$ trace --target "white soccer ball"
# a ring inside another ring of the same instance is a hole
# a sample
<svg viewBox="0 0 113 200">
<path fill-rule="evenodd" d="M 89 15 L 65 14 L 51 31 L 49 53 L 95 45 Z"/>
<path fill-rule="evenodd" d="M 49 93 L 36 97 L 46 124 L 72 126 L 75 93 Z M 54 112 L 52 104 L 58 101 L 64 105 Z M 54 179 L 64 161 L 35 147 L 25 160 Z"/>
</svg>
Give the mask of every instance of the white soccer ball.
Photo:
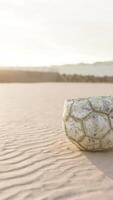
<svg viewBox="0 0 113 200">
<path fill-rule="evenodd" d="M 82 150 L 89 151 L 97 151 L 108 150 L 113 148 L 113 97 L 111 96 L 100 96 L 98 97 L 80 98 L 68 100 L 65 101 L 64 106 L 63 119 L 65 131 L 68 138 Z"/>
</svg>

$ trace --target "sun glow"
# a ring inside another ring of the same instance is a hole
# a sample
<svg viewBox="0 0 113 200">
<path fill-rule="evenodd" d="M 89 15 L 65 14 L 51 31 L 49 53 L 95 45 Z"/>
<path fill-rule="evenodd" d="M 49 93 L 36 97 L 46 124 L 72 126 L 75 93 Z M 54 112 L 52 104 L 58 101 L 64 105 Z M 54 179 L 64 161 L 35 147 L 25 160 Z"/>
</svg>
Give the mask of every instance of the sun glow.
<svg viewBox="0 0 113 200">
<path fill-rule="evenodd" d="M 52 1 L 48 0 L 22 0 L 18 1 L 10 0 L 1 0 L 0 3 L 0 63 L 1 66 L 26 66 L 24 65 L 31 66 L 59 64 L 71 63 L 86 62 L 90 62 L 108 60 L 113 60 L 113 1 L 111 0 L 64 0 L 56 0 Z"/>
</svg>

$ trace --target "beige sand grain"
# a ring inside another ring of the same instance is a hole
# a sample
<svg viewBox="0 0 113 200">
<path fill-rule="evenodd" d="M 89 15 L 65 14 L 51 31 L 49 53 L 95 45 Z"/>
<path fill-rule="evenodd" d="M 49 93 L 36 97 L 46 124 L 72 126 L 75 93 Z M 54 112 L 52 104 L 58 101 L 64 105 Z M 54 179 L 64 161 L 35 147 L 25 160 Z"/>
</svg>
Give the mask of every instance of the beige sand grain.
<svg viewBox="0 0 113 200">
<path fill-rule="evenodd" d="M 96 200 L 113 200 L 113 151 L 109 152 L 96 153 L 80 152 L 71 142 L 67 140 L 62 127 L 62 112 L 64 100 L 66 98 L 71 98 L 94 95 L 113 95 L 113 84 L 84 84 L 58 83 L 54 84 L 50 83 L 44 84 L 1 84 L 0 87 L 0 200 Z"/>
</svg>

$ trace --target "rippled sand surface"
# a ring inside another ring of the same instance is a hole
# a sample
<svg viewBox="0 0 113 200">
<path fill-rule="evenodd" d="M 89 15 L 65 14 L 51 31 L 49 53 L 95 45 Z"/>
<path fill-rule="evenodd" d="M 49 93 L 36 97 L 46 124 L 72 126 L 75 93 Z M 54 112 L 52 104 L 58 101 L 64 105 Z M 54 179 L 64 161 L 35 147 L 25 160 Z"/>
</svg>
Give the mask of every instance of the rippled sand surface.
<svg viewBox="0 0 113 200">
<path fill-rule="evenodd" d="M 62 127 L 62 114 L 64 99 L 94 95 L 113 95 L 113 84 L 89 84 L 53 83 L 47 83 L 45 84 L 1 84 L 0 87 L 0 200 L 96 200 L 113 200 L 113 151 L 101 153 L 91 153 L 79 151 L 71 142 L 67 140 Z"/>
</svg>

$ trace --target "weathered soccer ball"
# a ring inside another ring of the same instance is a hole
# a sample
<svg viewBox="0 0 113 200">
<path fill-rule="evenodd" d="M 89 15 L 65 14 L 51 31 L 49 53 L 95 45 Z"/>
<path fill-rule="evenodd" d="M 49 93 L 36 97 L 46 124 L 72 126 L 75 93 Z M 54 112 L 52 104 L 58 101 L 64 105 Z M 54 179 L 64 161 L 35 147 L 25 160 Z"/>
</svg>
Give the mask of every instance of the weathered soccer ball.
<svg viewBox="0 0 113 200">
<path fill-rule="evenodd" d="M 89 151 L 99 151 L 108 150 L 113 148 L 113 97 L 111 96 L 101 96 L 97 97 L 79 98 L 76 99 L 66 100 L 64 104 L 63 120 L 64 124 L 65 131 L 68 138 L 82 150 Z"/>
</svg>

